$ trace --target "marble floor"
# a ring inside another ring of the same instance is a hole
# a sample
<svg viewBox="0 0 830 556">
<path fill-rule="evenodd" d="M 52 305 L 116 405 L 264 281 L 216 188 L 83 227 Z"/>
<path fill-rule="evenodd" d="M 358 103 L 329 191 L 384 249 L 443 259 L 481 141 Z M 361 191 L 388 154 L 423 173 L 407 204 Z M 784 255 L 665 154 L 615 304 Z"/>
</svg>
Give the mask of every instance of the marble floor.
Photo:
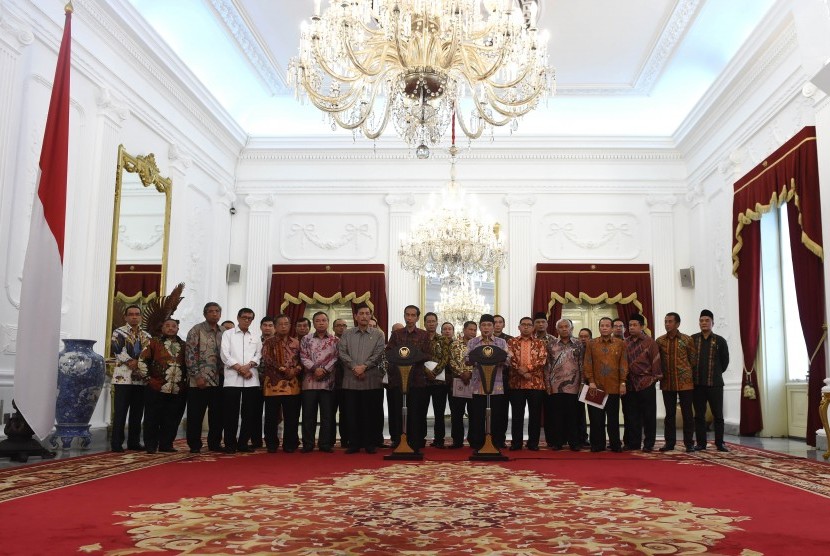
<svg viewBox="0 0 830 556">
<path fill-rule="evenodd" d="M 817 451 L 814 447 L 807 445 L 803 439 L 735 436 L 727 434 L 724 438 L 727 442 L 784 453 L 830 464 L 829 460 L 823 460 L 823 451 Z M 93 441 L 88 449 L 82 449 L 76 446 L 77 439 L 70 450 L 57 450 L 56 459 L 66 458 L 109 451 L 109 444 L 107 440 L 107 432 L 106 428 L 92 429 Z M 32 456 L 27 463 L 12 462 L 7 458 L 0 459 L 0 469 L 3 469 L 36 463 L 43 461 L 38 457 Z M 663 430 L 658 427 L 658 444 Z M 183 437 L 185 432 L 181 429 L 178 437 Z M 429 431 L 433 430 L 430 423 Z"/>
</svg>

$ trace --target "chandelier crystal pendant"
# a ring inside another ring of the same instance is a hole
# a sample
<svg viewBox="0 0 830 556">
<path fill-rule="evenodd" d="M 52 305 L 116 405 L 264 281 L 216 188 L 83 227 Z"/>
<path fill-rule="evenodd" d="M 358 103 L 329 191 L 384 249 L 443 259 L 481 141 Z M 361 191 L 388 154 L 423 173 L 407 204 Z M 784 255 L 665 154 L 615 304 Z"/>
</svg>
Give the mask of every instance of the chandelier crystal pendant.
<svg viewBox="0 0 830 556">
<path fill-rule="evenodd" d="M 450 149 L 451 161 L 451 180 L 439 197 L 433 194 L 426 209 L 412 217 L 412 231 L 401 238 L 398 254 L 402 268 L 418 275 L 435 277 L 445 284 L 459 284 L 474 277 L 492 279 L 495 270 L 504 266 L 506 258 L 504 243 L 499 236 L 499 226 L 479 205 L 475 197 L 467 195 L 456 181 L 455 164 L 458 150 L 455 145 L 455 130 L 453 122 L 453 144 Z"/>
<path fill-rule="evenodd" d="M 465 321 L 478 321 L 481 315 L 490 312 L 490 305 L 485 302 L 484 296 L 480 293 L 471 279 L 465 277 L 459 284 L 442 285 L 441 289 L 440 300 L 434 304 L 434 310 L 442 319 L 452 323 L 456 329 L 461 329 Z"/>
<path fill-rule="evenodd" d="M 454 113 L 458 113 L 461 130 L 471 139 L 479 138 L 487 127 L 510 125 L 515 130 L 517 119 L 534 109 L 542 98 L 553 94 L 555 74 L 548 64 L 547 33 L 537 31 L 536 20 L 539 0 L 331 0 L 328 8 L 321 12 L 319 0 L 315 0 L 312 21 L 303 23 L 299 53 L 289 64 L 289 79 L 299 98 L 301 90 L 318 109 L 330 115 L 333 129 L 339 126 L 374 140 L 382 135 L 390 120 L 398 133 L 410 147 L 422 147 L 421 151 L 440 142 Z"/>
</svg>

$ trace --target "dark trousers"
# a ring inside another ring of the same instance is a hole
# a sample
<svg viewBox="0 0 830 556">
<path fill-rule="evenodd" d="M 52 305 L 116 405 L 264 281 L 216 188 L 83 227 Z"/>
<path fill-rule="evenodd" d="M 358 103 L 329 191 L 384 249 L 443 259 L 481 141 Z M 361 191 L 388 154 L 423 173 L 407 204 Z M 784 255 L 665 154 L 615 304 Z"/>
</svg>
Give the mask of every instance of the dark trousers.
<svg viewBox="0 0 830 556">
<path fill-rule="evenodd" d="M 141 442 L 142 419 L 144 411 L 145 385 L 114 384 L 114 410 L 111 441 L 112 450 L 123 448 L 128 412 L 129 414 L 129 424 L 127 440 L 127 448 L 137 450 Z"/>
<path fill-rule="evenodd" d="M 716 445 L 721 445 L 724 441 L 723 393 L 723 386 L 695 386 L 693 396 L 696 442 L 698 446 L 705 446 L 707 441 L 706 410 L 707 402 L 711 409 L 714 419 L 713 423 L 715 436 L 715 441 Z"/>
<path fill-rule="evenodd" d="M 512 413 L 511 432 L 512 438 L 511 447 L 521 447 L 523 443 L 523 435 L 525 408 L 527 404 L 528 412 L 528 434 L 527 447 L 538 447 L 541 428 L 541 417 L 544 394 L 544 390 L 520 389 L 510 389 L 508 397 Z"/>
<path fill-rule="evenodd" d="M 402 420 L 403 395 L 400 387 L 386 387 L 386 397 L 388 412 L 388 424 L 390 436 L 393 445 L 397 445 L 400 441 L 401 434 L 403 429 Z M 379 436 L 381 441 L 383 440 L 383 425 L 381 420 L 381 427 Z M 381 416 L 383 415 L 381 406 Z"/>
<path fill-rule="evenodd" d="M 252 411 L 254 417 L 251 426 L 251 446 L 255 448 L 261 448 L 263 444 L 263 420 L 264 396 L 261 389 L 257 389 L 258 394 L 252 403 L 256 406 Z M 277 426 L 281 421 L 281 415 L 277 414 Z"/>
<path fill-rule="evenodd" d="M 349 444 L 350 448 L 376 448 L 378 436 L 382 436 L 383 422 L 377 415 L 383 411 L 383 389 L 372 389 L 370 390 L 345 390 L 346 419 L 348 420 L 350 437 Z"/>
<path fill-rule="evenodd" d="M 510 393 L 513 391 L 507 387 L 508 378 L 507 369 L 505 369 L 504 386 L 504 412 L 491 412 L 491 432 L 494 444 L 500 448 L 504 448 L 505 446 L 509 420 L 510 420 L 511 402 Z M 541 419 L 541 408 L 539 418 Z M 491 409 L 492 407 L 492 397 L 491 399 Z M 523 421 L 523 415 L 520 420 Z"/>
<path fill-rule="evenodd" d="M 349 438 L 347 422 L 345 418 L 345 391 L 341 389 L 335 389 L 330 397 L 332 424 L 327 441 L 328 447 L 334 447 L 336 440 L 337 430 L 338 428 L 342 447 L 347 446 Z M 323 445 L 321 436 L 320 444 Z"/>
<path fill-rule="evenodd" d="M 222 391 L 223 403 L 222 411 L 224 424 L 224 444 L 226 449 L 235 450 L 240 446 L 247 446 L 250 441 L 261 411 L 260 401 L 262 396 L 260 387 L 229 387 L 225 386 Z"/>
<path fill-rule="evenodd" d="M 619 394 L 609 394 L 604 410 L 590 405 L 589 404 L 588 409 L 590 421 L 590 439 L 591 449 L 597 451 L 606 449 L 606 423 L 607 421 L 607 428 L 608 440 L 612 450 L 621 448 L 620 432 L 619 427 L 619 414 L 620 398 Z"/>
<path fill-rule="evenodd" d="M 636 450 L 643 448 L 652 449 L 655 443 L 656 435 L 656 385 L 652 385 L 640 391 L 628 390 L 622 401 L 625 422 L 626 440 L 626 445 L 629 449 Z"/>
<path fill-rule="evenodd" d="M 485 438 L 486 400 L 487 396 L 474 394 L 471 402 L 469 406 L 469 438 L 470 446 L 477 450 L 483 446 Z M 502 418 L 507 413 L 508 403 L 507 396 L 503 395 L 490 395 L 491 417 L 491 434 L 493 444 L 498 447 L 504 447 L 506 440 L 506 432 L 501 436 L 497 436 L 495 431 L 492 427 L 492 423 Z"/>
<path fill-rule="evenodd" d="M 694 446 L 694 441 L 693 400 L 694 394 L 693 390 L 677 391 L 663 390 L 662 393 L 665 409 L 664 428 L 665 446 L 674 447 L 676 440 L 676 409 L 678 398 L 680 404 L 683 421 L 683 433 L 684 445 L 689 448 Z"/>
<path fill-rule="evenodd" d="M 302 391 L 301 395 L 302 403 L 302 443 L 304 448 L 312 449 L 315 444 L 315 436 L 317 425 L 318 409 L 320 418 L 320 429 L 318 447 L 328 449 L 333 448 L 334 417 L 332 413 L 334 392 L 329 390 L 312 389 Z"/>
<path fill-rule="evenodd" d="M 426 387 L 409 387 L 406 398 L 407 408 L 407 439 L 410 446 L 415 450 L 419 450 L 424 447 L 427 430 L 426 422 L 429 403 L 429 393 Z"/>
<path fill-rule="evenodd" d="M 545 434 L 548 447 L 561 448 L 567 443 L 571 448 L 578 448 L 582 443 L 584 433 L 579 418 L 579 412 L 585 413 L 583 404 L 579 402 L 577 394 L 557 393 L 544 395 Z"/>
<path fill-rule="evenodd" d="M 427 386 L 428 399 L 432 404 L 434 416 L 433 439 L 436 444 L 443 444 L 446 434 L 446 429 L 444 416 L 447 404 L 448 396 L 448 389 L 446 384 L 435 384 Z M 426 411 L 424 415 L 423 427 L 425 431 L 427 430 Z"/>
<path fill-rule="evenodd" d="M 278 429 L 280 412 L 282 414 L 283 424 L 283 440 L 282 444 L 285 451 L 295 451 L 299 445 L 299 435 L 298 431 L 301 405 L 301 395 L 291 395 L 264 396 L 265 419 L 264 417 L 265 443 L 268 449 L 276 449 L 279 445 Z"/>
<path fill-rule="evenodd" d="M 451 392 L 449 395 L 449 401 L 451 417 L 451 436 L 454 445 L 462 445 L 465 439 L 465 433 L 464 416 L 465 412 L 469 412 L 469 408 L 471 400 L 470 398 L 459 397 L 453 396 Z"/>
<path fill-rule="evenodd" d="M 205 413 L 208 413 L 208 433 L 207 438 L 208 448 L 213 451 L 221 450 L 222 432 L 223 425 L 222 416 L 222 386 L 212 386 L 204 388 L 190 387 L 187 393 L 187 442 L 190 450 L 200 450 L 202 446 L 202 426 Z"/>
<path fill-rule="evenodd" d="M 162 393 L 146 386 L 144 401 L 145 405 L 144 418 L 144 439 L 145 447 L 148 451 L 165 450 L 172 450 L 181 419 L 181 410 L 186 402 L 185 394 L 176 394 Z"/>
</svg>

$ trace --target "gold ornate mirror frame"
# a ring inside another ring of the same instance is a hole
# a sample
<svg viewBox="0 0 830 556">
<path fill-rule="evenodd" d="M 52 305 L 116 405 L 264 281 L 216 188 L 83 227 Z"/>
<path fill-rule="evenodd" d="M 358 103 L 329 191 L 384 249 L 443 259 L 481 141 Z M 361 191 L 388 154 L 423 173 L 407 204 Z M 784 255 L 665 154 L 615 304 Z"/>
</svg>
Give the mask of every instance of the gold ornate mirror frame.
<svg viewBox="0 0 830 556">
<path fill-rule="evenodd" d="M 160 292 L 165 292 L 169 237 L 172 190 L 172 179 L 161 176 L 153 154 L 133 156 L 126 151 L 123 145 L 119 145 L 116 175 L 110 261 L 109 290 L 107 305 L 107 333 L 105 345 L 105 357 L 110 358 L 110 344 L 109 339 L 112 332 L 119 236 L 122 194 L 123 176 L 124 172 L 137 174 L 144 187 L 154 187 L 157 191 L 165 196 L 163 223 L 162 256 L 161 263 Z"/>
</svg>

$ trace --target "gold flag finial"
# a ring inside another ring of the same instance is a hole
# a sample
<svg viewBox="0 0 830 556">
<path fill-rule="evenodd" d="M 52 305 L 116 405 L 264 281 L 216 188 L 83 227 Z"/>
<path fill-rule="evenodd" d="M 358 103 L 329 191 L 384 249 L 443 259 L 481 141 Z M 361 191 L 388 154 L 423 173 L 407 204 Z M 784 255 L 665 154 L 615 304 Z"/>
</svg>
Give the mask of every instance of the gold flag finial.
<svg viewBox="0 0 830 556">
<path fill-rule="evenodd" d="M 65 6 L 65 12 L 68 13 L 73 13 L 74 11 L 74 6 L 73 8 L 72 0 L 69 0 Z"/>
</svg>

